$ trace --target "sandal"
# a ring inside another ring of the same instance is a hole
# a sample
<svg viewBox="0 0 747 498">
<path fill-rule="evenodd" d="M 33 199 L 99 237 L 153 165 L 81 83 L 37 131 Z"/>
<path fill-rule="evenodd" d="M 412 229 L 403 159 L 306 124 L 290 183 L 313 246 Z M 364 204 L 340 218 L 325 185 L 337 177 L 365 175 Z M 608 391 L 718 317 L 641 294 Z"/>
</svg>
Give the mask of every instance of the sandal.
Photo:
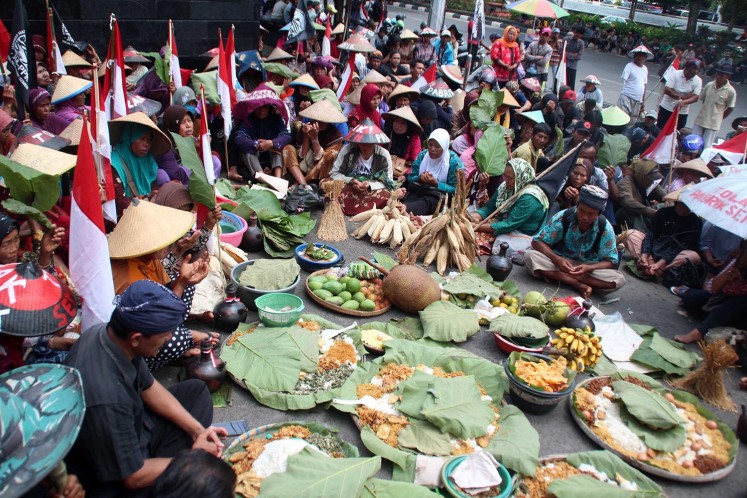
<svg viewBox="0 0 747 498">
<path fill-rule="evenodd" d="M 683 285 L 679 286 L 673 286 L 669 288 L 670 292 L 674 295 L 678 297 L 682 297 L 686 292 L 690 290 L 691 289 L 687 286 Z"/>
</svg>

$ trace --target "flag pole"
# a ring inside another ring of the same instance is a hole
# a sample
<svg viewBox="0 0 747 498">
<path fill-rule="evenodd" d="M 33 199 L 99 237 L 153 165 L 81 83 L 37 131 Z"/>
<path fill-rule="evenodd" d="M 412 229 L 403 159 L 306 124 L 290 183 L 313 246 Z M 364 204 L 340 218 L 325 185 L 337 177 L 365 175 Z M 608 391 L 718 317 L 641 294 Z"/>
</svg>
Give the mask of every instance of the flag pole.
<svg viewBox="0 0 747 498">
<path fill-rule="evenodd" d="M 523 188 L 511 196 L 503 203 L 499 206 L 488 216 L 479 222 L 474 228 L 475 232 L 483 225 L 500 213 L 507 205 L 517 199 L 529 185 L 528 185 Z M 566 153 L 553 164 L 537 176 L 534 181 L 534 184 L 555 169 L 561 162 L 574 153 L 580 148 L 581 144 L 580 142 L 578 145 Z"/>
<path fill-rule="evenodd" d="M 670 190 L 673 175 L 673 171 L 675 158 L 675 151 L 677 143 L 677 138 L 679 134 L 679 129 L 678 131 L 675 124 L 675 131 L 674 129 L 670 158 L 669 171 L 667 177 L 667 181 L 666 192 L 668 193 Z M 679 115 L 679 105 L 675 105 L 673 112 L 673 115 Z M 678 120 L 678 116 L 676 119 Z"/>
</svg>

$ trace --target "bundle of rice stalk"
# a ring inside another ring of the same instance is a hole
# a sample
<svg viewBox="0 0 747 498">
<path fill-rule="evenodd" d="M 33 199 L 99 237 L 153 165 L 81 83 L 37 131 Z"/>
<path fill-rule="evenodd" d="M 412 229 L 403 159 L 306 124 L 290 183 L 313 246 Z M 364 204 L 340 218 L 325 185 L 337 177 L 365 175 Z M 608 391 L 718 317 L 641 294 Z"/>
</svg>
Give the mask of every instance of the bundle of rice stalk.
<svg viewBox="0 0 747 498">
<path fill-rule="evenodd" d="M 345 185 L 344 180 L 333 180 L 322 184 L 327 202 L 323 213 L 321 217 L 317 235 L 319 239 L 326 241 L 345 241 L 348 237 L 344 215 L 338 199 Z"/>
<path fill-rule="evenodd" d="M 728 394 L 724 386 L 723 375 L 723 370 L 734 365 L 738 359 L 736 351 L 723 339 L 710 342 L 702 341 L 698 344 L 703 352 L 704 360 L 698 368 L 682 378 L 670 382 L 674 387 L 688 391 L 698 396 L 709 404 L 725 411 L 737 412 L 737 406 Z"/>
</svg>

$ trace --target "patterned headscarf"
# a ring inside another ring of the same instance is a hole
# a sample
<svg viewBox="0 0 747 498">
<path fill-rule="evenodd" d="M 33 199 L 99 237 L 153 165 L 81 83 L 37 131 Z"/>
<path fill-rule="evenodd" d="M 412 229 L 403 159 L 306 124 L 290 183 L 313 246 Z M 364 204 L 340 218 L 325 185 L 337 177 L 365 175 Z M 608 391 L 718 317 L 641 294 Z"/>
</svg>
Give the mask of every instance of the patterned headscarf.
<svg viewBox="0 0 747 498">
<path fill-rule="evenodd" d="M 523 159 L 517 158 L 509 160 L 507 166 L 511 166 L 515 174 L 514 191 L 508 191 L 505 181 L 497 188 L 497 195 L 496 206 L 499 207 L 513 195 L 523 189 L 523 194 L 530 195 L 538 199 L 545 210 L 549 208 L 549 202 L 543 190 L 533 183 L 535 180 L 535 174 L 534 170 L 529 162 Z M 518 199 L 517 197 L 504 207 L 500 214 L 505 214 L 511 209 Z"/>
</svg>

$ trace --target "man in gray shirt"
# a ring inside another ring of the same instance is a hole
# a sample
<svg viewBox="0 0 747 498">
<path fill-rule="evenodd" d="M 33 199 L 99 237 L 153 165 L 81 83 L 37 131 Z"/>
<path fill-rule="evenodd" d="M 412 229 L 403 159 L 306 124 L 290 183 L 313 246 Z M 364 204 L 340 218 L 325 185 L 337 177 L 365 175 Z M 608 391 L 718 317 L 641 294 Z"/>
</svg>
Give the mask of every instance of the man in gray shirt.
<svg viewBox="0 0 747 498">
<path fill-rule="evenodd" d="M 547 78 L 548 66 L 553 50 L 548 41 L 551 34 L 551 29 L 547 27 L 542 29 L 539 40 L 531 42 L 527 48 L 525 54 L 525 59 L 528 63 L 525 68 L 530 69 L 533 64 L 537 79 L 542 83 L 546 82 Z M 531 71 L 528 70 L 526 75 L 531 76 Z"/>
<path fill-rule="evenodd" d="M 582 57 L 585 46 L 585 42 L 583 41 L 584 29 L 582 26 L 578 26 L 573 29 L 573 36 L 566 41 L 566 52 L 567 68 L 566 72 L 567 80 L 567 85 L 573 90 L 575 90 L 575 83 L 578 63 Z"/>
</svg>

